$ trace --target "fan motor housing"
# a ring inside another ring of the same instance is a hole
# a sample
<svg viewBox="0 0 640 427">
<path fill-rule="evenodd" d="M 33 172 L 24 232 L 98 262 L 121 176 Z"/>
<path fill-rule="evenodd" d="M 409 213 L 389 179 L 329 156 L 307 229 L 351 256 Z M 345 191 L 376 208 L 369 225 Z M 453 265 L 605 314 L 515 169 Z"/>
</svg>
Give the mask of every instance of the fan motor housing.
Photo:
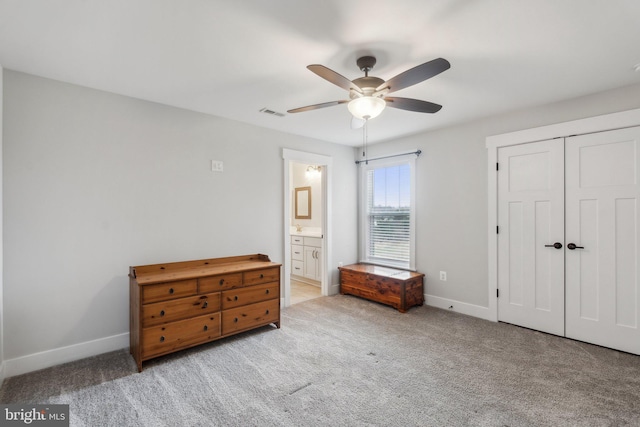
<svg viewBox="0 0 640 427">
<path fill-rule="evenodd" d="M 374 93 L 376 88 L 383 84 L 385 81 L 377 77 L 368 76 L 364 77 L 358 78 L 352 81 L 355 85 L 362 89 L 364 96 L 370 96 Z"/>
</svg>

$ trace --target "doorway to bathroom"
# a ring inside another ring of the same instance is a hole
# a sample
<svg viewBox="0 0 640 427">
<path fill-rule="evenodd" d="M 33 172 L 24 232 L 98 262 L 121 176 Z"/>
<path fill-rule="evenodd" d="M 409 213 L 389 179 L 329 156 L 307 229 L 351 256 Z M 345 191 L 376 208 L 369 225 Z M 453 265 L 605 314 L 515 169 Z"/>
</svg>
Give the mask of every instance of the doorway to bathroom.
<svg viewBox="0 0 640 427">
<path fill-rule="evenodd" d="M 330 219 L 327 214 L 330 198 L 328 197 L 331 172 L 331 157 L 283 149 L 284 165 L 284 192 L 285 196 L 284 235 L 283 290 L 283 303 L 284 307 L 328 294 L 328 281 L 327 268 L 330 250 L 329 242 L 330 230 Z"/>
</svg>

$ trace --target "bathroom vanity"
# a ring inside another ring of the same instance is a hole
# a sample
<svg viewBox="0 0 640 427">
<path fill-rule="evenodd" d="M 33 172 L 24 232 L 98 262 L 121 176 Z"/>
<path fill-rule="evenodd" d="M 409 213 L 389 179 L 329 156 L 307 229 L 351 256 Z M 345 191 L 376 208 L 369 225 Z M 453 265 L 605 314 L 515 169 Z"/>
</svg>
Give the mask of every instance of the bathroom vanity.
<svg viewBox="0 0 640 427">
<path fill-rule="evenodd" d="M 311 281 L 312 284 L 317 284 L 314 282 L 321 282 L 322 278 L 322 246 L 323 240 L 321 234 L 297 234 L 291 236 L 291 274 L 304 281 Z"/>
</svg>

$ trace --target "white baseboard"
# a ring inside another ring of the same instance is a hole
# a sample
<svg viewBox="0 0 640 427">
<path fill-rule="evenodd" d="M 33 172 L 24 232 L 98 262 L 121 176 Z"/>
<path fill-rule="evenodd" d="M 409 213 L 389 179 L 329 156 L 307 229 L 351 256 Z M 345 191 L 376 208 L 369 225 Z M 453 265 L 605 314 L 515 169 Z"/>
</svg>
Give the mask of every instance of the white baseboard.
<svg viewBox="0 0 640 427">
<path fill-rule="evenodd" d="M 3 373 L 7 378 L 65 363 L 96 355 L 129 347 L 129 333 L 121 334 L 77 344 L 32 354 L 4 361 L 3 368 Z"/>
<path fill-rule="evenodd" d="M 427 305 L 452 311 L 480 318 L 487 320 L 494 321 L 488 307 L 484 307 L 454 300 L 430 295 L 425 294 L 425 302 Z"/>
</svg>

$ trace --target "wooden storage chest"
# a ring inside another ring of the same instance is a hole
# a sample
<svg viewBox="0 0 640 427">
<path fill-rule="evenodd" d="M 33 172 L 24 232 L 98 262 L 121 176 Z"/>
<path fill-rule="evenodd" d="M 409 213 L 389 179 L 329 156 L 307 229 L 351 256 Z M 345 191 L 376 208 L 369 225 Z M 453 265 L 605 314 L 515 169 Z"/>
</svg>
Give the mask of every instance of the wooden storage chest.
<svg viewBox="0 0 640 427">
<path fill-rule="evenodd" d="M 338 268 L 340 272 L 340 293 L 354 295 L 394 307 L 403 313 L 413 306 L 421 306 L 424 302 L 423 282 L 424 274 L 420 273 L 366 264 L 354 264 Z"/>
<path fill-rule="evenodd" d="M 271 262 L 265 254 L 250 255 L 130 267 L 130 351 L 141 372 L 143 361 L 269 324 L 280 327 L 280 264 Z"/>
</svg>

